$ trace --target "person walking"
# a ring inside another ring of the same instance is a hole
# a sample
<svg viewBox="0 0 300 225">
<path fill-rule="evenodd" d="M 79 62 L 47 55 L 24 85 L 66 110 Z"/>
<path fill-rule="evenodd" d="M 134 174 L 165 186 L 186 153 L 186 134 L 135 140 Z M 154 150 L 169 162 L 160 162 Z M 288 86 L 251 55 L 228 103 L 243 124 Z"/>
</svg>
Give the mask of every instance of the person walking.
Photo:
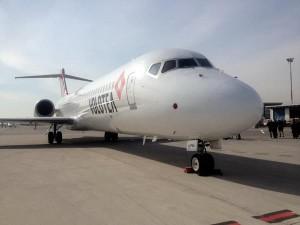
<svg viewBox="0 0 300 225">
<path fill-rule="evenodd" d="M 277 139 L 278 137 L 278 131 L 277 133 L 278 126 L 278 122 L 277 121 L 273 121 L 272 126 L 272 130 L 273 138 Z"/>
<path fill-rule="evenodd" d="M 284 137 L 284 130 L 285 124 L 285 120 L 280 120 L 279 119 L 278 124 L 279 137 Z"/>
<path fill-rule="evenodd" d="M 300 134 L 300 123 L 299 119 L 296 123 L 296 127 L 297 137 L 297 139 Z"/>
<path fill-rule="evenodd" d="M 268 120 L 268 121 L 267 125 L 270 137 L 271 138 L 273 138 L 272 132 L 273 122 L 272 120 Z"/>
<path fill-rule="evenodd" d="M 296 119 L 293 119 L 291 126 L 291 127 L 293 138 L 298 138 L 300 131 L 300 124 L 297 120 L 296 122 Z"/>
</svg>

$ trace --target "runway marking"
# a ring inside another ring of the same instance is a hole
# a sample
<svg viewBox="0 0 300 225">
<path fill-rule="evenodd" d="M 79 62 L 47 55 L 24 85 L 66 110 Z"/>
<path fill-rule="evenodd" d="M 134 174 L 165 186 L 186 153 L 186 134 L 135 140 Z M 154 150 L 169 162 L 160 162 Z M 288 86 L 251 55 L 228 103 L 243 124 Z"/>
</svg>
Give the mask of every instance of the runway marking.
<svg viewBox="0 0 300 225">
<path fill-rule="evenodd" d="M 279 210 L 281 211 L 277 211 L 265 214 L 258 216 L 253 216 L 254 218 L 259 219 L 266 222 L 271 223 L 275 223 L 294 218 L 299 217 L 299 215 L 294 212 L 290 210 Z"/>
<path fill-rule="evenodd" d="M 211 224 L 214 225 L 241 225 L 241 224 L 235 221 L 228 221 L 219 223 L 215 224 Z"/>
</svg>

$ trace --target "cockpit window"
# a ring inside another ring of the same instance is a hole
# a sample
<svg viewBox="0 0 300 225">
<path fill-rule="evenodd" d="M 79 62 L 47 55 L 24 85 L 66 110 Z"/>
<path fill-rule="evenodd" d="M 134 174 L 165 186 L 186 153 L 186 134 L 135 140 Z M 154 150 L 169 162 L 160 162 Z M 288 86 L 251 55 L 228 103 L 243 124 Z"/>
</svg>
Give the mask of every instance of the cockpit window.
<svg viewBox="0 0 300 225">
<path fill-rule="evenodd" d="M 165 62 L 161 72 L 164 73 L 175 68 L 176 68 L 176 60 L 170 60 Z"/>
<path fill-rule="evenodd" d="M 161 65 L 161 63 L 157 63 L 155 64 L 154 64 L 150 67 L 149 72 L 150 73 L 154 75 L 157 75 Z"/>
<path fill-rule="evenodd" d="M 178 59 L 178 68 L 184 68 L 197 67 L 197 64 L 193 58 L 188 58 L 186 59 Z"/>
<path fill-rule="evenodd" d="M 195 59 L 197 60 L 201 67 L 213 68 L 212 64 L 207 60 L 209 59 L 203 58 L 199 58 Z"/>
</svg>

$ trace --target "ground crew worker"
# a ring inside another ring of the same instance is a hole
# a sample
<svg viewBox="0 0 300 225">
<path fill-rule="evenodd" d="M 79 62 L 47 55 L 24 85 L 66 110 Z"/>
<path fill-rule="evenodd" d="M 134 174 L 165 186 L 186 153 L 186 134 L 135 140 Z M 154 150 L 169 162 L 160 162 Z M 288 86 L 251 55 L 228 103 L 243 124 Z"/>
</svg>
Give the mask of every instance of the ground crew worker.
<svg viewBox="0 0 300 225">
<path fill-rule="evenodd" d="M 291 127 L 293 138 L 298 138 L 300 130 L 300 124 L 298 121 L 297 123 L 295 119 L 293 119 L 291 126 Z"/>
<path fill-rule="evenodd" d="M 273 138 L 277 138 L 278 136 L 277 127 L 278 129 L 278 122 L 277 121 L 273 121 L 272 126 L 272 130 Z"/>
<path fill-rule="evenodd" d="M 278 124 L 279 137 L 284 137 L 284 130 L 283 132 L 285 125 L 285 121 L 284 120 L 280 120 L 279 119 Z"/>
<path fill-rule="evenodd" d="M 269 131 L 270 137 L 272 138 L 273 137 L 272 132 L 273 121 L 272 120 L 268 120 L 267 126 Z"/>
</svg>

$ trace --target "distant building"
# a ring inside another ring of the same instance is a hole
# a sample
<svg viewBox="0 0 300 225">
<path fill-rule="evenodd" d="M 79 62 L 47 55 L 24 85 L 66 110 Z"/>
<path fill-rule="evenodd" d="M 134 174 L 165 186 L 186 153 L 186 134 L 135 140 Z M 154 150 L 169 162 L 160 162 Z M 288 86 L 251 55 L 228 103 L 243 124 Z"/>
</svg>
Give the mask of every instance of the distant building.
<svg viewBox="0 0 300 225">
<path fill-rule="evenodd" d="M 263 118 L 266 119 L 271 119 L 271 113 L 270 106 L 279 106 L 283 104 L 284 103 L 278 102 L 266 102 L 264 103 L 264 107 Z"/>
<path fill-rule="evenodd" d="M 278 121 L 279 120 L 284 120 L 289 121 L 295 118 L 300 118 L 300 105 L 276 105 L 272 106 L 267 106 L 266 108 L 270 110 L 270 119 Z"/>
</svg>

